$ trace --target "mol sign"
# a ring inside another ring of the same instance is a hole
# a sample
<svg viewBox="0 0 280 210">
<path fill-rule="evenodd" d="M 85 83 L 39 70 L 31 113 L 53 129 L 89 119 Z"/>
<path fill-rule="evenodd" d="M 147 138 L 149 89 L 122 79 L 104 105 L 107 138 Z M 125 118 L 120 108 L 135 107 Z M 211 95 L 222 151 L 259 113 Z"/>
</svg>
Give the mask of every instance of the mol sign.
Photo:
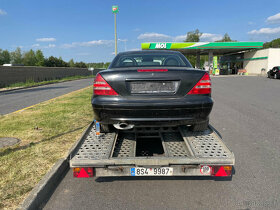
<svg viewBox="0 0 280 210">
<path fill-rule="evenodd" d="M 167 48 L 166 43 L 157 43 L 155 47 L 157 49 L 166 49 Z"/>
<path fill-rule="evenodd" d="M 119 11 L 118 6 L 112 6 L 112 12 L 114 13 L 118 13 L 118 9 Z"/>
</svg>

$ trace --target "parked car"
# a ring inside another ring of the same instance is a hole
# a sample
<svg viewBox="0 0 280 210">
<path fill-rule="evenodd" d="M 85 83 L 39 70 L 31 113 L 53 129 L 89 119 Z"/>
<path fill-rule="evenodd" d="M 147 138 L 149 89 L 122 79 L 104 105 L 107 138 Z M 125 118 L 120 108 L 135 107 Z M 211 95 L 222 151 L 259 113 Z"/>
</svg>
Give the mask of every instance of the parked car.
<svg viewBox="0 0 280 210">
<path fill-rule="evenodd" d="M 267 72 L 267 77 L 270 78 L 279 79 L 280 77 L 280 66 L 275 66 L 277 67 L 274 67 L 270 70 Z"/>
<path fill-rule="evenodd" d="M 202 131 L 208 128 L 209 120 L 209 115 L 212 109 L 213 103 L 211 96 L 211 81 L 208 73 L 203 70 L 194 69 L 188 60 L 180 52 L 161 50 L 148 50 L 146 51 L 136 51 L 119 53 L 114 59 L 107 70 L 100 71 L 96 76 L 93 87 L 92 105 L 96 120 L 100 122 L 101 128 L 101 132 L 108 132 L 114 127 L 118 129 L 130 129 L 136 126 L 170 126 L 189 125 L 193 131 Z"/>
</svg>

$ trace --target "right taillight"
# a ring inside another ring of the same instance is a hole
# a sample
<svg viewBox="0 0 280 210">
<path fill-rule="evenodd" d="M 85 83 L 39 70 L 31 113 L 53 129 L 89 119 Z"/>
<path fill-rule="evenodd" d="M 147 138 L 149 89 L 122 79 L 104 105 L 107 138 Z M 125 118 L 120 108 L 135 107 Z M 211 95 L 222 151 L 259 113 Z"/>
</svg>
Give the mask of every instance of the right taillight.
<svg viewBox="0 0 280 210">
<path fill-rule="evenodd" d="M 208 73 L 205 73 L 204 75 L 199 81 L 188 93 L 188 95 L 195 94 L 211 94 L 211 81 L 210 77 Z"/>
<path fill-rule="evenodd" d="M 232 166 L 212 166 L 212 176 L 223 177 L 227 177 L 232 175 Z"/>
<path fill-rule="evenodd" d="M 114 89 L 108 84 L 100 74 L 97 74 L 94 81 L 93 88 L 94 95 L 118 95 Z"/>
</svg>

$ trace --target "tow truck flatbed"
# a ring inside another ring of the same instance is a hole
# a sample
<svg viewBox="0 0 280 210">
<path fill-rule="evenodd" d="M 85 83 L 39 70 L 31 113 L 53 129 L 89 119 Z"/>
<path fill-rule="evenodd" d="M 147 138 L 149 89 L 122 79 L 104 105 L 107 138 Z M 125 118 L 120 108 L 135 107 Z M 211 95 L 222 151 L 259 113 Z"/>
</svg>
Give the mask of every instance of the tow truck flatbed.
<svg viewBox="0 0 280 210">
<path fill-rule="evenodd" d="M 93 175 L 98 177 L 111 176 L 136 176 L 131 171 L 142 168 L 151 170 L 155 168 L 170 168 L 173 174 L 167 174 L 174 176 L 215 176 L 222 166 L 224 176 L 229 169 L 230 173 L 235 162 L 234 155 L 211 126 L 204 132 L 191 132 L 187 126 L 173 127 L 140 127 L 129 130 L 119 130 L 115 132 L 103 134 L 96 136 L 94 123 L 92 123 L 81 138 L 80 143 L 70 159 L 70 167 L 79 172 L 83 168 L 87 169 L 91 168 Z"/>
</svg>

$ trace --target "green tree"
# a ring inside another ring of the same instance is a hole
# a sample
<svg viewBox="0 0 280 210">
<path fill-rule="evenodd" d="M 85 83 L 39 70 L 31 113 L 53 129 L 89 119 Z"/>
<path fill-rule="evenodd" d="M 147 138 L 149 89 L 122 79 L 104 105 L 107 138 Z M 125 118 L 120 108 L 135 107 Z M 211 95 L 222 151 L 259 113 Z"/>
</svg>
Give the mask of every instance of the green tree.
<svg viewBox="0 0 280 210">
<path fill-rule="evenodd" d="M 104 66 L 104 68 L 108 69 L 107 68 L 109 67 L 110 63 L 111 62 L 106 62 Z"/>
<path fill-rule="evenodd" d="M 70 67 L 75 67 L 75 63 L 73 59 L 71 59 L 68 63 Z"/>
<path fill-rule="evenodd" d="M 197 28 L 195 31 L 191 31 L 187 33 L 187 36 L 185 42 L 199 42 L 200 40 L 200 38 L 202 34 Z"/>
<path fill-rule="evenodd" d="M 41 50 L 37 50 L 35 54 L 36 60 L 36 64 L 34 65 L 39 66 L 44 66 L 44 59 L 45 61 L 43 53 Z"/>
<path fill-rule="evenodd" d="M 58 63 L 57 59 L 58 61 L 58 59 L 53 56 L 48 57 L 50 58 L 45 59 L 45 66 L 50 67 L 56 67 Z"/>
<path fill-rule="evenodd" d="M 107 63 L 101 62 L 99 63 L 88 63 L 87 65 L 89 68 L 92 67 L 96 69 L 102 68 L 106 68 L 105 69 L 109 67 L 110 63 L 111 62 L 105 62 Z"/>
<path fill-rule="evenodd" d="M 64 67 L 63 62 L 64 62 L 61 56 L 58 58 L 57 65 L 57 67 Z"/>
<path fill-rule="evenodd" d="M 23 57 L 23 61 L 22 61 L 25 66 L 35 66 L 37 61 L 36 58 L 34 51 L 32 49 L 29 51 L 24 53 Z"/>
<path fill-rule="evenodd" d="M 87 68 L 87 65 L 83 62 L 76 62 L 75 65 L 75 67 L 80 68 Z"/>
<path fill-rule="evenodd" d="M 61 57 L 59 58 L 53 57 L 55 56 L 50 56 L 49 58 L 45 59 L 45 66 L 50 67 L 69 67 L 69 64 L 67 62 L 63 61 Z"/>
<path fill-rule="evenodd" d="M 200 40 L 200 38 L 202 34 L 202 32 L 200 32 L 197 28 L 196 30 L 188 32 L 187 35 L 185 42 L 199 42 Z M 195 66 L 196 60 L 196 56 L 192 55 L 185 55 L 189 61 L 192 65 L 193 66 Z"/>
<path fill-rule="evenodd" d="M 263 48 L 280 48 L 280 38 L 276 38 L 278 39 L 275 39 L 269 42 L 264 43 Z"/>
<path fill-rule="evenodd" d="M 9 64 L 11 59 L 10 56 L 10 54 L 8 50 L 4 50 L 3 52 L 0 48 L 0 65 L 7 64 Z"/>
<path fill-rule="evenodd" d="M 215 41 L 218 42 L 235 42 L 235 40 L 232 40 L 228 34 L 229 33 L 225 33 L 222 39 L 220 40 Z"/>
<path fill-rule="evenodd" d="M 14 64 L 22 64 L 22 53 L 20 48 L 19 47 L 13 52 L 11 52 L 11 62 Z"/>
</svg>

